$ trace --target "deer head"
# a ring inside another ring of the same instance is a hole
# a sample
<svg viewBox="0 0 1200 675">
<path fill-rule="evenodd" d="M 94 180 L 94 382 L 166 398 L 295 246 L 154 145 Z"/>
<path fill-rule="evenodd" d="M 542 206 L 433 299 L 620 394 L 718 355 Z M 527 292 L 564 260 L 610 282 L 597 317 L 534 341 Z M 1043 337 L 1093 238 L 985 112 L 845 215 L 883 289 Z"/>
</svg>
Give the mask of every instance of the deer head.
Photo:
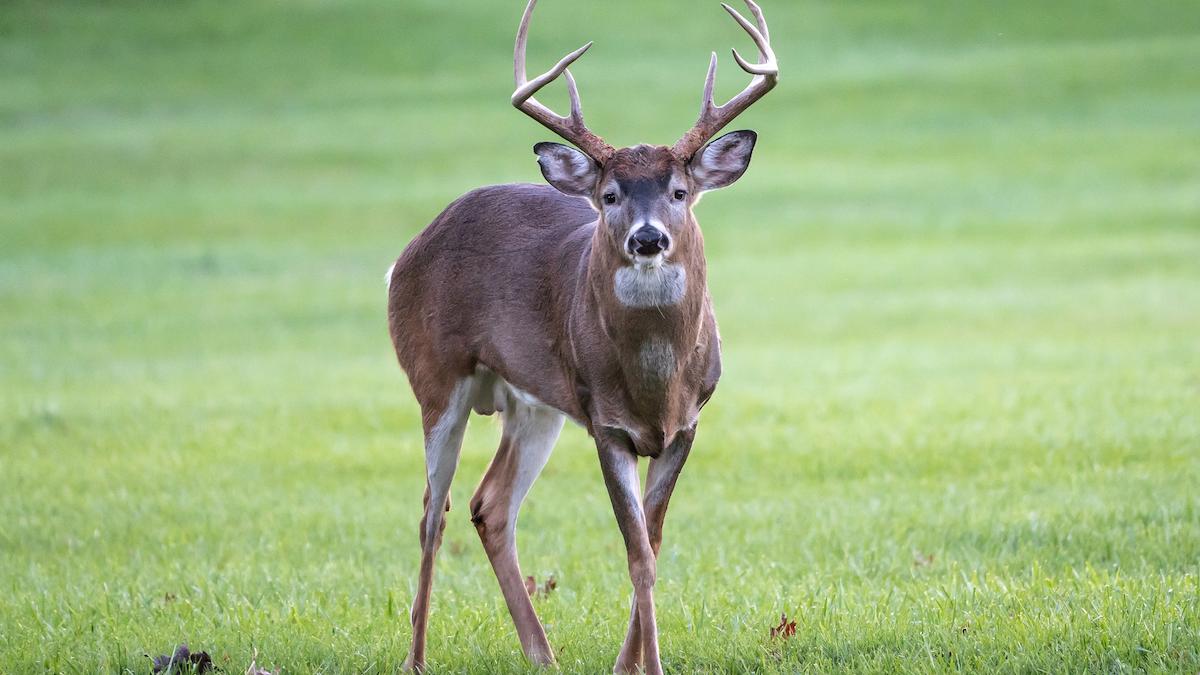
<svg viewBox="0 0 1200 675">
<path fill-rule="evenodd" d="M 748 33 L 760 51 L 758 63 L 750 63 L 733 49 L 734 60 L 754 77 L 745 90 L 720 107 L 712 100 L 718 59 L 713 52 L 705 82 L 700 117 L 673 147 L 642 145 L 616 150 L 585 126 L 576 82 L 567 68 L 592 46 L 591 42 L 566 55 L 549 71 L 529 81 L 525 66 L 529 22 L 537 0 L 529 0 L 518 29 L 514 54 L 514 74 L 516 85 L 511 104 L 577 147 L 543 141 L 534 147 L 544 179 L 561 192 L 587 198 L 600 215 L 597 236 L 614 257 L 622 258 L 639 268 L 659 266 L 700 236 L 692 208 L 703 192 L 733 184 L 747 169 L 756 139 L 754 131 L 735 131 L 708 143 L 713 136 L 777 84 L 778 67 L 761 9 L 751 0 L 745 0 L 756 21 L 754 25 L 727 4 L 721 4 Z M 570 98 L 570 114 L 561 117 L 533 98 L 537 91 L 563 74 Z"/>
</svg>

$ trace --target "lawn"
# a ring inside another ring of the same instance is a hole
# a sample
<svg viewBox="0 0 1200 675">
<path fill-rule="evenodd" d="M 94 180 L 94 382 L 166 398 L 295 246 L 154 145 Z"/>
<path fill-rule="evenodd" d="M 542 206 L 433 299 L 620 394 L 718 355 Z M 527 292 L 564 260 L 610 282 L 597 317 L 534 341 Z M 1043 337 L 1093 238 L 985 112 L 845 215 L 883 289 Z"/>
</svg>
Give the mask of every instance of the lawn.
<svg viewBox="0 0 1200 675">
<path fill-rule="evenodd" d="M 809 2 L 762 0 L 783 70 L 780 87 L 735 124 L 761 134 L 748 175 L 700 204 L 726 369 L 672 503 L 656 588 L 664 665 L 669 672 L 1198 672 L 1200 667 L 1200 6 L 1189 1 Z M 418 413 L 385 333 L 383 272 L 411 237 L 459 193 L 490 182 L 541 181 L 530 147 L 549 133 L 510 107 L 512 42 L 520 0 L 74 2 L 8 1 L 0 12 L 0 672 L 150 672 L 150 659 L 184 641 L 236 674 L 252 660 L 287 673 L 393 673 L 407 652 L 424 469 Z M 723 55 L 717 94 L 731 95 L 745 85 L 726 48 L 753 49 L 716 3 L 542 0 L 531 37 L 531 71 L 592 38 L 597 43 L 575 69 L 590 126 L 616 144 L 673 142 L 694 120 L 709 50 Z M 535 601 L 565 673 L 609 671 L 625 630 L 629 594 L 623 547 L 587 434 L 568 427 L 522 515 L 519 538 L 525 572 L 558 587 Z M 475 417 L 469 429 L 435 584 L 429 659 L 435 672 L 502 672 L 528 669 L 465 505 L 499 438 L 495 420 Z M 782 613 L 798 623 L 792 638 L 767 637 Z"/>
</svg>

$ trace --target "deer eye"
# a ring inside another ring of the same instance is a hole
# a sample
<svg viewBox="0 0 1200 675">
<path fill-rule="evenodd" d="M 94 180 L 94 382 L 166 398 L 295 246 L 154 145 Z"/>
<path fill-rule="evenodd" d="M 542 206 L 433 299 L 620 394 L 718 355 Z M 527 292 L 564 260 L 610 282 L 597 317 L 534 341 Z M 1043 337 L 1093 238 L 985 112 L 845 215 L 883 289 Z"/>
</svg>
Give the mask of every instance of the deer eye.
<svg viewBox="0 0 1200 675">
<path fill-rule="evenodd" d="M 682 201 L 686 198 L 687 194 L 686 190 L 675 190 L 673 196 L 676 201 Z"/>
<path fill-rule="evenodd" d="M 617 195 L 613 192 L 608 192 L 603 195 L 603 200 L 605 204 L 615 204 L 617 200 Z"/>
</svg>

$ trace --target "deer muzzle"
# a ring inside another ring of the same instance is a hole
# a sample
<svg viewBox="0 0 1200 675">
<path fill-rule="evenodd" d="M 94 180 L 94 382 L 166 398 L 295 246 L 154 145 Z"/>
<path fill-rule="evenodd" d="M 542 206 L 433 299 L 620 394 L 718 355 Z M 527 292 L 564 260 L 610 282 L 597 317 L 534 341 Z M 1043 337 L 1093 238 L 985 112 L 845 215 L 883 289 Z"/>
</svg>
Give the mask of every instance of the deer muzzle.
<svg viewBox="0 0 1200 675">
<path fill-rule="evenodd" d="M 667 250 L 670 245 L 670 239 L 666 232 L 649 224 L 645 224 L 632 233 L 627 242 L 627 248 L 631 255 L 648 257 L 657 255 Z"/>
</svg>

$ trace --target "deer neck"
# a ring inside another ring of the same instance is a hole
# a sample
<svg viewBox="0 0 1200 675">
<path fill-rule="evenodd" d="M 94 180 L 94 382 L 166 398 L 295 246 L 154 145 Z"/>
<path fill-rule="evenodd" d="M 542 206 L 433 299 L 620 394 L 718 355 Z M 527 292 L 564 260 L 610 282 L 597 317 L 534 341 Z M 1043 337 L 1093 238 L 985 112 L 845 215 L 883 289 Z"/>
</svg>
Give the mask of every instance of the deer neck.
<svg viewBox="0 0 1200 675">
<path fill-rule="evenodd" d="M 669 397 L 669 391 L 679 383 L 688 360 L 695 351 L 703 321 L 703 312 L 707 306 L 706 267 L 702 242 L 697 230 L 694 237 L 680 237 L 676 251 L 659 266 L 636 266 L 610 246 L 594 240 L 589 258 L 587 276 L 593 313 L 615 360 L 627 391 L 633 396 L 649 402 Z"/>
</svg>

